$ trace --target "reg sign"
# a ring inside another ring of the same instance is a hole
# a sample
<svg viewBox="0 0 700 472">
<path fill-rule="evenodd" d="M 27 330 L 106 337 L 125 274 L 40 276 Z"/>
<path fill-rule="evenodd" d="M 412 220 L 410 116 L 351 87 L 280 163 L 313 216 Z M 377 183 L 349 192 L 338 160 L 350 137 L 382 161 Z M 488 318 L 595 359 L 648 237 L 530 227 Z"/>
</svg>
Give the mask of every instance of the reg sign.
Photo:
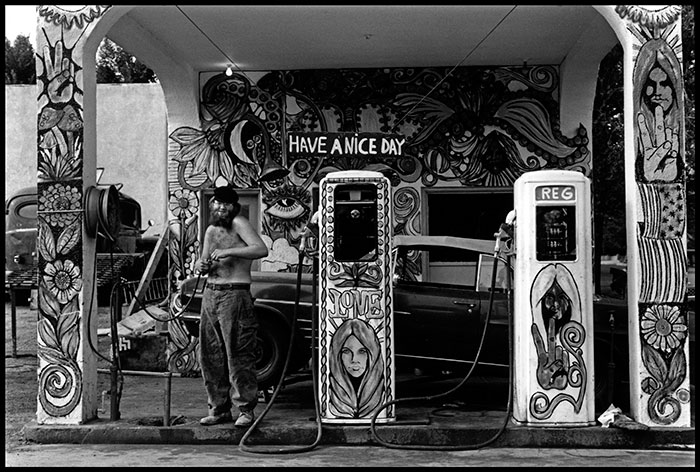
<svg viewBox="0 0 700 472">
<path fill-rule="evenodd" d="M 576 191 L 574 186 L 564 185 L 552 185 L 550 186 L 538 186 L 535 190 L 535 200 L 538 202 L 576 202 Z"/>
</svg>

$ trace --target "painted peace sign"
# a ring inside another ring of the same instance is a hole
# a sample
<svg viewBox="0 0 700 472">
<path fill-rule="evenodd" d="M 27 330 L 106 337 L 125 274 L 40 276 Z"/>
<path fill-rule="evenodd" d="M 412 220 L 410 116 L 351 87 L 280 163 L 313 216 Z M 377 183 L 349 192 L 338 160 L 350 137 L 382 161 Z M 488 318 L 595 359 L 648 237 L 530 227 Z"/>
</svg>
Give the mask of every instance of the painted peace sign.
<svg viewBox="0 0 700 472">
<path fill-rule="evenodd" d="M 675 161 L 678 157 L 679 145 L 679 132 L 675 129 L 665 127 L 662 107 L 657 105 L 654 109 L 654 120 L 651 131 L 646 121 L 644 114 L 638 113 L 637 119 L 644 162 L 644 174 L 648 181 L 657 180 L 670 181 L 676 178 L 677 170 Z M 655 140 L 652 143 L 652 132 Z"/>
</svg>

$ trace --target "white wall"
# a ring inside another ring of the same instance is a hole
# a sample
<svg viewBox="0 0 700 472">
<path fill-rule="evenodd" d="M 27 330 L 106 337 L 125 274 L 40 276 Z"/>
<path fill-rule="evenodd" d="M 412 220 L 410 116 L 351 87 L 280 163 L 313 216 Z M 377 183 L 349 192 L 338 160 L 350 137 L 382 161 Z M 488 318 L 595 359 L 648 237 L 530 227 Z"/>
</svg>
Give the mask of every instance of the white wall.
<svg viewBox="0 0 700 472">
<path fill-rule="evenodd" d="M 145 234 L 150 235 L 159 234 L 166 221 L 167 209 L 167 177 L 166 173 L 167 121 L 164 96 L 160 84 L 97 84 L 97 166 L 106 168 L 100 183 L 110 184 L 123 183 L 122 192 L 138 200 L 142 207 L 143 226 L 152 218 L 156 224 Z M 19 188 L 35 185 L 37 177 L 37 90 L 35 85 L 5 85 L 5 175 L 5 199 Z"/>
</svg>

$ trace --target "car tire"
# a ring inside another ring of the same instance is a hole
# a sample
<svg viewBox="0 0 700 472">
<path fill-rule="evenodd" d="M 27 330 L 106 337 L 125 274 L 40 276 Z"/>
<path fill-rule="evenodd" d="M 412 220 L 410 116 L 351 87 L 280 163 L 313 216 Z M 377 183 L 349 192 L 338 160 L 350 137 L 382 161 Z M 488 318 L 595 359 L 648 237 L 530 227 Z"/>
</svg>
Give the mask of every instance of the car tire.
<svg viewBox="0 0 700 472">
<path fill-rule="evenodd" d="M 259 314 L 258 345 L 257 349 L 256 372 L 258 384 L 258 388 L 262 390 L 277 385 L 282 374 L 284 367 L 288 351 L 290 333 L 288 328 L 284 322 L 276 320 L 269 316 Z"/>
</svg>

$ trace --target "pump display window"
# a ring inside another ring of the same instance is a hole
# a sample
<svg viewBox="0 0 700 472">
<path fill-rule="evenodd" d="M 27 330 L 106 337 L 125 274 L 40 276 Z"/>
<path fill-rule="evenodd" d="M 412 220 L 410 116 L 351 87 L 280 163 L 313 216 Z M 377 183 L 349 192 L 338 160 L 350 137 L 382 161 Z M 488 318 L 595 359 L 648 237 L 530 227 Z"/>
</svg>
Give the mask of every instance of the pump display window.
<svg viewBox="0 0 700 472">
<path fill-rule="evenodd" d="M 572 261 L 576 260 L 576 229 L 575 206 L 539 206 L 536 211 L 536 221 L 537 261 Z"/>
</svg>

